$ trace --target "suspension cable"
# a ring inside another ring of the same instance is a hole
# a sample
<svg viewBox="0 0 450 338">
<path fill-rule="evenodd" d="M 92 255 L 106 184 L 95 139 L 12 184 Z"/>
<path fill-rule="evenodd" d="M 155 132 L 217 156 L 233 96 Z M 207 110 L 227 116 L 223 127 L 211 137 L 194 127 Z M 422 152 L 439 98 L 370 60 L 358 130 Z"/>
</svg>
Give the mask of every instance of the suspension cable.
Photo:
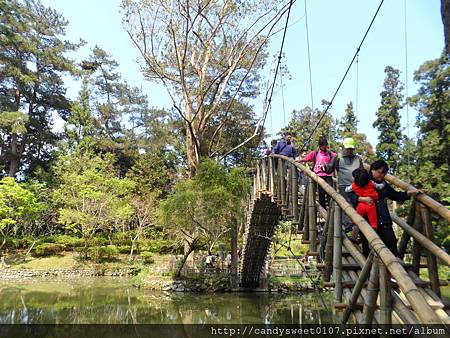
<svg viewBox="0 0 450 338">
<path fill-rule="evenodd" d="M 260 129 L 260 138 L 259 143 L 264 134 L 263 131 L 267 113 L 271 107 L 272 99 L 275 86 L 280 66 L 283 53 L 283 50 L 290 16 L 292 6 L 295 1 L 296 0 L 290 0 L 284 30 L 280 48 L 276 67 L 273 80 L 272 85 L 270 89 L 270 94 L 268 97 L 267 104 L 264 110 L 263 115 L 263 121 L 262 125 Z"/>
<path fill-rule="evenodd" d="M 305 21 L 306 31 L 307 47 L 308 59 L 309 75 L 310 93 L 311 105 L 311 109 L 314 110 L 313 90 L 312 79 L 311 62 L 310 51 L 309 32 L 308 24 L 307 5 L 307 0 L 304 0 Z"/>
<path fill-rule="evenodd" d="M 407 98 L 405 103 L 406 107 L 407 127 L 407 136 L 408 140 L 407 145 L 407 158 L 408 178 L 408 182 L 410 182 L 410 129 L 409 110 L 408 97 L 409 93 L 408 68 L 408 50 L 407 39 L 408 41 L 407 32 L 407 7 L 406 0 L 404 0 L 404 28 L 405 62 L 405 84 L 406 98 Z"/>
<path fill-rule="evenodd" d="M 300 154 L 304 150 L 306 146 L 310 141 L 315 131 L 316 131 L 322 120 L 332 105 L 334 100 L 338 93 L 345 79 L 355 60 L 360 51 L 361 48 L 374 22 L 379 12 L 381 7 L 385 0 L 381 0 L 381 1 L 371 21 L 369 26 L 366 31 L 356 51 L 339 84 L 331 100 L 328 104 L 311 133 L 304 143 L 300 151 Z"/>
<path fill-rule="evenodd" d="M 358 108 L 359 90 L 359 53 L 357 54 L 356 63 L 356 87 L 355 104 L 355 113 L 356 119 L 358 116 Z"/>
<path fill-rule="evenodd" d="M 280 80 L 281 90 L 282 102 L 283 116 L 284 122 L 284 126 L 286 126 L 286 118 L 285 101 L 284 96 L 283 79 L 283 71 L 281 71 L 280 74 Z"/>
</svg>

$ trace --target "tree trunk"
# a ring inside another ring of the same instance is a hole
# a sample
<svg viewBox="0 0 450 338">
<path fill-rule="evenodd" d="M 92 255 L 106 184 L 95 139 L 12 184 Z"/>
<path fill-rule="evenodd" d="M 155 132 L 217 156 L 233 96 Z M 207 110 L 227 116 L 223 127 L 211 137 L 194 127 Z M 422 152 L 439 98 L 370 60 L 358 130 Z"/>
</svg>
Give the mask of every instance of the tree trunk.
<svg viewBox="0 0 450 338">
<path fill-rule="evenodd" d="M 231 288 L 233 289 L 237 289 L 238 287 L 238 233 L 238 229 L 237 222 L 234 222 L 231 229 Z"/>
<path fill-rule="evenodd" d="M 175 272 L 175 277 L 180 277 L 182 268 L 183 268 L 189 256 L 193 250 L 193 247 L 191 246 L 189 246 L 189 248 L 184 254 L 183 258 L 179 264 L 178 265 Z"/>
<path fill-rule="evenodd" d="M 189 171 L 189 177 L 191 178 L 195 176 L 197 167 L 197 159 L 195 142 L 188 125 L 187 124 L 186 137 L 186 141 L 187 139 L 186 146 L 186 151 L 188 163 Z"/>
<path fill-rule="evenodd" d="M 10 163 L 8 176 L 11 177 L 15 177 L 15 176 L 19 169 L 19 161 L 20 157 L 18 151 L 18 136 L 16 133 L 12 133 L 11 140 L 11 150 Z"/>
<path fill-rule="evenodd" d="M 441 0 L 441 10 L 442 20 L 444 25 L 445 43 L 447 53 L 450 54 L 450 0 Z"/>
</svg>

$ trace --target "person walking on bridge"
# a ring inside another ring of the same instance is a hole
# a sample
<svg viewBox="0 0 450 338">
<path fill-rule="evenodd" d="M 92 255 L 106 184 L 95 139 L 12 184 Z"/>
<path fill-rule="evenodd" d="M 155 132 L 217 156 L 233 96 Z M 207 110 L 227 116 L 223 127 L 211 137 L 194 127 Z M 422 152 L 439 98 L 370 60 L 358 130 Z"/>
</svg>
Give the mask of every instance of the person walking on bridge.
<svg viewBox="0 0 450 338">
<path fill-rule="evenodd" d="M 273 153 L 281 155 L 295 159 L 297 155 L 297 152 L 295 147 L 292 141 L 292 133 L 288 132 L 285 133 L 285 138 L 279 141 L 275 148 L 273 149 Z"/>
<path fill-rule="evenodd" d="M 319 139 L 319 150 L 313 150 L 302 159 L 299 160 L 299 162 L 313 162 L 313 172 L 318 176 L 324 180 L 330 185 L 333 186 L 332 173 L 326 173 L 323 169 L 323 167 L 330 163 L 337 154 L 328 150 L 328 142 L 326 136 L 321 136 Z M 324 189 L 319 186 L 318 190 L 319 198 L 319 203 L 323 208 L 327 209 L 327 203 L 329 206 L 330 198 L 326 193 Z"/>
<path fill-rule="evenodd" d="M 342 145 L 343 149 L 342 156 L 335 156 L 329 164 L 323 166 L 322 170 L 327 173 L 330 174 L 335 171 L 337 172 L 338 186 L 339 192 L 350 204 L 351 202 L 345 190 L 347 186 L 351 185 L 353 180 L 352 172 L 356 169 L 363 168 L 363 162 L 361 158 L 354 153 L 356 146 L 356 141 L 352 138 L 344 138 Z M 346 214 L 342 213 L 342 222 L 344 226 L 345 232 L 352 230 L 353 224 L 349 217 Z M 368 198 L 362 197 L 363 201 L 368 202 Z"/>
</svg>

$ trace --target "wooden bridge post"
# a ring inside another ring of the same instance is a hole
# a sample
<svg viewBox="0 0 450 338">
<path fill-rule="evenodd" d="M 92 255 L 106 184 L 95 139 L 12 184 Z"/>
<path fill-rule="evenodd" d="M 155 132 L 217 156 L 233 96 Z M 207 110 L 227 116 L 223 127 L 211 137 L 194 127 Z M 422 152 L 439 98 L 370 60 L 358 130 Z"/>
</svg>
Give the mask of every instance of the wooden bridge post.
<svg viewBox="0 0 450 338">
<path fill-rule="evenodd" d="M 398 247 L 399 258 L 403 260 L 407 247 L 407 245 L 411 236 L 405 231 L 404 230 L 400 241 Z M 407 223 L 411 225 L 415 224 L 414 223 L 415 215 L 416 204 L 416 200 L 417 199 L 413 198 L 411 204 L 407 218 Z"/>
<path fill-rule="evenodd" d="M 306 210 L 308 191 L 308 184 L 305 184 L 305 186 L 303 190 L 302 203 L 300 208 L 299 221 L 298 231 L 300 232 L 300 231 L 304 230 L 305 224 L 306 214 Z M 304 234 L 303 238 L 306 239 Z"/>
<path fill-rule="evenodd" d="M 379 265 L 378 258 L 375 258 L 372 265 L 368 283 L 367 288 L 367 296 L 364 303 L 363 311 L 363 315 L 364 321 L 362 324 L 372 324 L 374 316 L 376 303 L 379 290 Z"/>
<path fill-rule="evenodd" d="M 349 303 L 344 313 L 342 320 L 342 324 L 346 324 L 349 318 L 360 295 L 364 285 L 371 270 L 373 259 L 373 254 L 372 251 L 369 255 L 356 283 L 351 294 Z"/>
<path fill-rule="evenodd" d="M 291 166 L 292 174 L 291 173 L 292 181 L 292 185 L 291 189 L 292 193 L 292 203 L 291 201 L 292 206 L 293 224 L 298 226 L 299 222 L 299 216 L 298 195 L 298 191 L 299 187 L 298 176 L 297 168 L 295 166 Z"/>
<path fill-rule="evenodd" d="M 324 262 L 325 264 L 323 274 L 323 280 L 329 283 L 332 270 L 333 258 L 333 247 L 334 225 L 334 213 L 335 203 L 332 202 L 328 211 L 327 216 L 327 223 L 325 237 L 326 235 L 325 254 Z"/>
<path fill-rule="evenodd" d="M 262 158 L 261 161 L 261 190 L 266 191 L 268 190 L 267 186 L 267 177 L 268 179 L 267 171 L 267 167 L 266 163 L 267 159 L 266 158 Z"/>
<path fill-rule="evenodd" d="M 440 287 L 439 280 L 437 263 L 436 256 L 431 252 L 427 250 L 427 266 L 432 289 L 436 294 L 439 298 L 441 296 L 440 291 Z M 434 243 L 434 237 L 430 209 L 419 203 L 418 204 L 423 222 L 424 229 L 424 233 L 427 238 Z"/>
<path fill-rule="evenodd" d="M 335 207 L 334 210 L 334 233 L 333 256 L 333 272 L 335 287 L 334 289 L 335 301 L 341 304 L 342 300 L 342 295 L 343 291 L 342 286 L 342 241 L 341 214 L 341 210 L 338 204 L 334 203 Z"/>
<path fill-rule="evenodd" d="M 303 205 L 304 203 L 304 208 L 303 229 L 303 238 L 304 240 L 308 240 L 310 239 L 310 235 L 309 231 L 310 227 L 309 218 L 309 203 L 310 197 L 309 199 L 310 193 L 309 195 L 311 177 L 310 179 L 309 177 L 307 180 L 306 188 L 307 190 L 304 196 Z"/>
<path fill-rule="evenodd" d="M 282 192 L 283 170 L 283 160 L 280 158 L 278 158 L 277 169 L 277 199 L 276 203 L 279 205 L 281 203 L 282 199 Z"/>
<path fill-rule="evenodd" d="M 287 172 L 286 189 L 286 193 L 285 206 L 283 206 L 287 216 L 289 216 L 288 219 L 292 214 L 292 210 L 291 206 L 292 196 L 291 197 L 292 191 L 292 167 L 291 163 L 287 162 L 286 164 L 287 166 L 286 168 Z"/>
<path fill-rule="evenodd" d="M 412 257 L 412 270 L 415 274 L 419 275 L 420 269 L 420 264 L 422 248 L 421 244 L 415 239 L 413 240 Z M 423 227 L 418 206 L 418 202 L 415 208 L 414 227 L 418 232 L 422 233 Z"/>
<path fill-rule="evenodd" d="M 258 199 L 259 197 L 259 192 L 261 188 L 260 165 L 258 164 L 256 169 L 255 192 L 255 199 Z"/>
<path fill-rule="evenodd" d="M 285 161 L 281 160 L 279 164 L 279 168 L 280 178 L 279 176 L 280 182 L 281 204 L 281 207 L 282 209 L 286 207 L 286 179 L 285 174 L 286 176 L 286 170 Z"/>
<path fill-rule="evenodd" d="M 386 267 L 380 259 L 378 259 L 380 278 L 380 318 L 379 323 L 388 325 L 392 324 L 392 306 L 391 289 L 389 277 L 389 273 Z"/>
<path fill-rule="evenodd" d="M 276 195 L 276 188 L 274 163 L 275 159 L 273 157 L 269 157 L 269 174 L 270 182 L 269 189 L 273 197 L 277 196 Z"/>
<path fill-rule="evenodd" d="M 317 215 L 315 197 L 315 191 L 314 186 L 315 182 L 312 180 L 310 180 L 309 183 L 308 199 L 309 215 L 309 241 L 310 239 L 309 252 L 317 253 Z"/>
</svg>

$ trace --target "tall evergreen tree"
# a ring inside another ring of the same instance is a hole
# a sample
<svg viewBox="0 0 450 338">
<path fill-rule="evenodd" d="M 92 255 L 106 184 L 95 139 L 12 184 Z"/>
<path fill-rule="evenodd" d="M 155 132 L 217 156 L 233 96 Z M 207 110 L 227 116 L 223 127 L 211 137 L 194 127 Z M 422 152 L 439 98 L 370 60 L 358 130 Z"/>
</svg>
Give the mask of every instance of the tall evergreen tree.
<svg viewBox="0 0 450 338">
<path fill-rule="evenodd" d="M 416 123 L 419 128 L 417 147 L 418 157 L 417 161 L 418 171 L 414 181 L 418 183 L 428 192 L 432 194 L 438 199 L 450 205 L 450 86 L 450 67 L 449 56 L 444 52 L 440 58 L 426 62 L 414 73 L 414 79 L 420 86 L 417 94 L 411 98 L 412 104 L 417 108 L 419 112 Z"/>
<path fill-rule="evenodd" d="M 59 13 L 42 5 L 39 0 L 27 0 L 21 1 L 13 0 L 0 2 L 0 110 L 1 146 L 5 151 L 1 153 L 2 172 L 14 178 L 20 169 L 25 174 L 34 172 L 37 167 L 46 167 L 51 156 L 52 147 L 57 140 L 57 136 L 52 129 L 52 114 L 56 113 L 65 119 L 70 109 L 70 101 L 65 97 L 66 91 L 62 79 L 63 74 L 76 74 L 75 63 L 64 54 L 76 50 L 82 43 L 74 44 L 64 40 L 65 30 L 68 23 Z"/>
<path fill-rule="evenodd" d="M 354 111 L 352 100 L 347 105 L 344 115 L 340 121 L 338 131 L 339 140 L 342 141 L 344 138 L 351 137 L 357 142 L 356 153 L 360 154 L 364 160 L 371 161 L 373 158 L 374 153 L 371 144 L 367 140 L 366 134 L 362 133 L 358 133 L 357 126 L 359 121 Z"/>
<path fill-rule="evenodd" d="M 377 118 L 373 125 L 373 127 L 378 129 L 380 133 L 378 137 L 379 142 L 376 148 L 378 157 L 383 159 L 388 162 L 392 172 L 395 173 L 398 167 L 399 155 L 402 137 L 402 133 L 400 121 L 400 111 L 403 106 L 403 84 L 399 79 L 400 75 L 400 71 L 388 65 L 385 69 L 386 77 L 384 81 L 383 90 L 380 94 L 381 98 L 381 104 L 376 114 Z"/>
</svg>

